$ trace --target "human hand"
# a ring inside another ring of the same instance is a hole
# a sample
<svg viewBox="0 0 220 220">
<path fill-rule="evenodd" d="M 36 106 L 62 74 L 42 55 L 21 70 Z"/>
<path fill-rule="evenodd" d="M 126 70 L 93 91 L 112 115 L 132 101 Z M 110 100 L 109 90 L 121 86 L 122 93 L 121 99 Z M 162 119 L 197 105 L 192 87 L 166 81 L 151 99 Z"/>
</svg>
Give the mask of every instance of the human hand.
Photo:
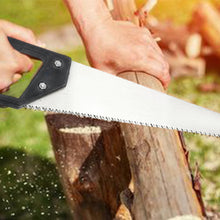
<svg viewBox="0 0 220 220">
<path fill-rule="evenodd" d="M 91 30 L 84 34 L 83 38 L 86 49 L 88 59 L 91 65 L 95 68 L 117 75 L 123 72 L 131 71 L 135 71 L 144 72 L 149 74 L 157 78 L 161 81 L 165 88 L 167 87 L 170 81 L 169 66 L 165 59 L 164 55 L 154 39 L 148 29 L 142 27 L 138 27 L 130 22 L 122 21 L 116 21 L 109 19 L 98 25 Z"/>
<path fill-rule="evenodd" d="M 4 20 L 0 20 L 0 90 L 1 92 L 5 92 L 9 87 L 12 84 L 19 80 L 24 72 L 29 72 L 32 68 L 33 64 L 30 58 L 20 53 L 11 46 L 7 38 L 7 36 L 16 38 L 17 39 L 24 41 L 28 43 L 40 46 L 42 45 L 42 43 L 38 41 L 32 31 L 28 29 L 14 24 Z"/>
</svg>

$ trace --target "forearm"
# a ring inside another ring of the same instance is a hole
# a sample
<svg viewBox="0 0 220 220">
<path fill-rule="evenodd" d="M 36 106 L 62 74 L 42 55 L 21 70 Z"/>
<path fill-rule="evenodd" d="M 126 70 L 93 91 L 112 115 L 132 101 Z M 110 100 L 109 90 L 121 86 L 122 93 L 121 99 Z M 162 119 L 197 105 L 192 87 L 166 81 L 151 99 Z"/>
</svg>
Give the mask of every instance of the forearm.
<svg viewBox="0 0 220 220">
<path fill-rule="evenodd" d="M 73 21 L 76 27 L 82 38 L 85 38 L 88 33 L 100 23 L 108 19 L 111 19 L 111 15 L 106 6 L 103 0 L 64 0 L 69 10 Z"/>
</svg>

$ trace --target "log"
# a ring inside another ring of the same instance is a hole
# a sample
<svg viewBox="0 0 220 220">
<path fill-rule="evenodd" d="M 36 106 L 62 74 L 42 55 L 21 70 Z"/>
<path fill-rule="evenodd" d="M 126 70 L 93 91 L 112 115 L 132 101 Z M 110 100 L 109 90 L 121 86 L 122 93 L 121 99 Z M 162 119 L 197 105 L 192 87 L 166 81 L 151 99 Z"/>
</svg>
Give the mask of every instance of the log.
<svg viewBox="0 0 220 220">
<path fill-rule="evenodd" d="M 164 51 L 164 53 L 168 62 L 170 66 L 170 73 L 173 78 L 186 77 L 201 77 L 205 75 L 206 71 L 206 63 L 205 59 L 201 58 L 189 58 L 183 54 L 175 54 L 175 55 L 167 51 Z"/>
<path fill-rule="evenodd" d="M 130 170 L 126 153 L 124 140 L 119 127 L 116 123 L 110 123 L 97 120 L 77 118 L 76 116 L 55 114 L 48 114 L 46 119 L 58 168 L 70 209 L 74 219 L 81 220 L 94 219 L 98 220 L 118 218 L 118 220 L 130 215 L 125 207 L 121 206 L 120 197 L 120 193 L 128 188 L 131 177 Z"/>
<path fill-rule="evenodd" d="M 188 29 L 187 25 L 183 25 L 179 26 L 175 25 L 172 21 L 166 21 L 162 22 L 151 16 L 150 15 L 147 19 L 146 25 L 151 31 L 155 37 L 159 37 L 161 39 L 158 43 L 161 48 L 169 51 L 172 44 L 175 44 L 180 50 L 184 52 L 185 50 L 186 45 L 191 33 L 190 32 Z"/>
<path fill-rule="evenodd" d="M 137 11 L 135 2 L 133 1 L 122 0 L 120 1 L 115 0 L 111 0 L 113 3 L 113 7 L 111 11 L 112 13 L 113 18 L 116 20 L 121 20 L 130 21 L 136 24 L 140 23 L 139 22 L 139 20 L 138 16 L 136 16 L 135 12 Z"/>
<path fill-rule="evenodd" d="M 190 25 L 192 30 L 197 32 L 197 31 L 201 33 L 202 37 L 205 41 L 213 50 L 218 57 L 220 57 L 220 37 L 219 39 L 220 31 L 220 14 L 218 10 L 214 6 L 207 2 L 204 2 L 199 4 L 197 8 L 196 8 L 192 17 L 192 21 Z"/>
<path fill-rule="evenodd" d="M 127 153 L 131 170 L 132 176 L 134 180 L 134 201 L 131 209 L 134 219 L 159 219 L 163 220 L 180 215 L 189 215 L 189 214 L 202 217 L 202 210 L 201 205 L 194 190 L 189 165 L 185 155 L 182 142 L 179 137 L 178 132 L 165 129 L 156 128 L 152 128 L 144 126 L 138 126 L 125 124 L 121 124 L 121 128 L 126 144 Z M 120 76 L 139 84 L 163 91 L 161 86 L 155 79 L 151 78 L 142 73 L 125 73 Z"/>
<path fill-rule="evenodd" d="M 202 205 L 199 200 L 193 187 L 189 164 L 186 158 L 182 140 L 176 131 L 171 131 L 166 129 L 152 128 L 144 126 L 139 126 L 128 124 L 120 124 L 121 129 L 125 140 L 128 158 L 134 183 L 134 199 L 131 208 L 131 214 L 134 219 L 162 219 L 160 220 L 171 218 L 180 215 L 186 215 L 190 214 L 201 217 L 202 215 Z M 160 82 L 155 78 L 144 73 L 137 73 L 131 72 L 118 75 L 121 77 L 151 88 L 164 92 Z M 130 10 L 130 11 L 125 14 L 134 14 L 134 8 L 127 8 L 128 3 L 132 5 L 130 2 L 134 0 L 114 0 L 115 5 L 113 16 L 120 11 Z M 121 16 L 118 14 L 117 18 Z M 120 4 L 120 10 L 118 8 Z"/>
</svg>

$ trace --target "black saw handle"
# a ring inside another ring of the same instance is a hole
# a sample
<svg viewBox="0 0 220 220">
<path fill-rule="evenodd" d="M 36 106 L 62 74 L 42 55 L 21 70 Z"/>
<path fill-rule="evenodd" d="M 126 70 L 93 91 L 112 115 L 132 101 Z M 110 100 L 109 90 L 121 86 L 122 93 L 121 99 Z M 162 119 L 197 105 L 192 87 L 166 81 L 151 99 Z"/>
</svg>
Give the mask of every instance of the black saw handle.
<svg viewBox="0 0 220 220">
<path fill-rule="evenodd" d="M 42 61 L 43 63 L 41 67 L 36 74 L 22 95 L 18 98 L 13 97 L 1 94 L 0 95 L 0 107 L 9 107 L 18 109 L 36 100 L 65 87 L 67 83 L 71 64 L 71 59 L 67 56 L 56 53 L 43 48 L 38 47 L 24 42 L 13 38 L 8 37 L 8 39 L 13 48 L 20 52 L 33 58 Z"/>
</svg>

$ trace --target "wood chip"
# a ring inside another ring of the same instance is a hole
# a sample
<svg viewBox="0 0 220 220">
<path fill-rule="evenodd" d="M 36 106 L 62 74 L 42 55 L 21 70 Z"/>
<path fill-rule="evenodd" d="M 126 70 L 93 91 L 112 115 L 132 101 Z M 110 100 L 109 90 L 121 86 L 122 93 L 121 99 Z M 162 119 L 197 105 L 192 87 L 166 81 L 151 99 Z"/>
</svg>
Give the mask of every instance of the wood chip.
<svg viewBox="0 0 220 220">
<path fill-rule="evenodd" d="M 90 126 L 85 126 L 87 127 L 83 127 L 67 128 L 63 128 L 59 129 L 60 132 L 65 133 L 83 134 L 90 134 L 97 133 L 101 133 L 101 129 L 100 127 Z"/>
</svg>

